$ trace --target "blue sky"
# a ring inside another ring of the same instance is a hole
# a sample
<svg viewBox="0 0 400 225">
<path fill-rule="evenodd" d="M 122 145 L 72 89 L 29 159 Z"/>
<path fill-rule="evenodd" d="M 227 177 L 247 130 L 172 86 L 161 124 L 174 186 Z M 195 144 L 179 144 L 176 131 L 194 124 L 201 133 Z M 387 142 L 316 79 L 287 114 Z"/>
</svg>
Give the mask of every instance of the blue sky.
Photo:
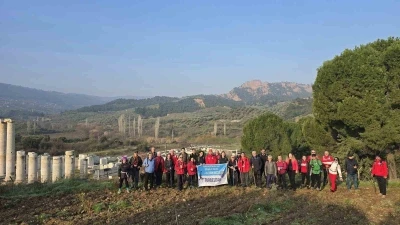
<svg viewBox="0 0 400 225">
<path fill-rule="evenodd" d="M 89 1 L 76 0 L 64 1 L 11 1 L 0 0 L 0 82 L 42 89 L 105 96 L 152 96 L 156 95 L 179 96 L 198 94 L 216 94 L 225 93 L 246 81 L 256 79 L 269 82 L 290 81 L 311 84 L 316 76 L 316 69 L 325 61 L 340 53 L 345 49 L 390 36 L 400 36 L 400 1 L 389 0 L 381 1 L 372 0 L 356 1 L 325 1 L 321 0 L 307 1 L 271 0 L 255 1 L 209 0 L 195 1 L 111 1 L 107 0 Z"/>
</svg>

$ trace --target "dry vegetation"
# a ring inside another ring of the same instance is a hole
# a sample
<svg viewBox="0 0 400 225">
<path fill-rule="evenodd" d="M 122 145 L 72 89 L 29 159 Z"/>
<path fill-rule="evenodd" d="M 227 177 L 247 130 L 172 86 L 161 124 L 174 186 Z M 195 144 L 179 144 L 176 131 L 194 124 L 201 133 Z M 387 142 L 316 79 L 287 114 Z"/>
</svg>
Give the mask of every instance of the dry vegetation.
<svg viewBox="0 0 400 225">
<path fill-rule="evenodd" d="M 331 193 L 326 189 L 320 192 L 309 190 L 299 190 L 295 192 L 282 192 L 274 190 L 257 189 L 253 188 L 210 187 L 180 191 L 163 188 L 149 192 L 138 191 L 131 193 L 116 194 L 116 183 L 107 181 L 96 182 L 78 181 L 65 181 L 57 184 L 45 185 L 37 184 L 35 188 L 31 185 L 16 187 L 1 187 L 0 209 L 1 213 L 0 224 L 14 223 L 37 224 L 210 224 L 345 224 L 397 224 L 400 219 L 400 189 L 398 184 L 392 184 L 388 191 L 388 198 L 382 199 L 375 194 L 371 184 L 362 184 L 360 191 L 347 191 L 343 185 L 339 187 L 338 193 Z"/>
</svg>

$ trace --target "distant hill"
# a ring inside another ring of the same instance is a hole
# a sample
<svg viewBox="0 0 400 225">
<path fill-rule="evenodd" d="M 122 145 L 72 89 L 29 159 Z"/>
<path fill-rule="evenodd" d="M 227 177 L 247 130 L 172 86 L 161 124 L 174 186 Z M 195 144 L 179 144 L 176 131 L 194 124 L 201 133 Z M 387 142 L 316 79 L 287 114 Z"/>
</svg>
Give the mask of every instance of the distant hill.
<svg viewBox="0 0 400 225">
<path fill-rule="evenodd" d="M 46 91 L 30 88 L 8 84 L 0 83 L 0 116 L 13 116 L 14 114 L 21 115 L 35 115 L 43 113 L 55 113 L 67 110 L 76 109 L 86 106 L 105 103 L 117 99 L 114 97 L 102 97 L 79 94 L 69 94 L 52 91 Z"/>
<path fill-rule="evenodd" d="M 226 94 L 221 95 L 222 97 L 236 101 L 240 101 L 250 105 L 271 104 L 278 102 L 293 100 L 297 98 L 307 98 L 312 96 L 312 86 L 308 84 L 300 84 L 292 82 L 281 82 L 273 83 L 263 82 L 259 80 L 252 80 L 254 81 L 249 81 L 243 84 L 239 87 L 236 87 Z"/>
</svg>

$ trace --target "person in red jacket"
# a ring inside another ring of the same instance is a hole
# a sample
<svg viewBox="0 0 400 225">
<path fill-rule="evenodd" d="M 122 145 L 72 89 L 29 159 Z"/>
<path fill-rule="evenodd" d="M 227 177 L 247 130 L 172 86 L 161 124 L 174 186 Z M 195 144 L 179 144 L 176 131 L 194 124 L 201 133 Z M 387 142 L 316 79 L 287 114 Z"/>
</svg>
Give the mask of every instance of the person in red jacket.
<svg viewBox="0 0 400 225">
<path fill-rule="evenodd" d="M 208 153 L 205 159 L 205 164 L 216 164 L 218 163 L 218 159 L 217 156 L 214 155 L 212 149 L 209 149 Z"/>
<path fill-rule="evenodd" d="M 183 157 L 181 154 L 178 159 L 176 164 L 175 165 L 175 170 L 178 177 L 178 188 L 180 191 L 183 190 L 183 185 L 185 172 L 186 166 L 185 162 L 183 161 Z"/>
<path fill-rule="evenodd" d="M 379 187 L 380 193 L 379 193 L 384 199 L 386 196 L 386 180 L 388 175 L 388 171 L 387 162 L 381 159 L 382 158 L 378 155 L 377 155 L 373 164 L 371 172 L 372 176 L 376 178 Z"/>
<path fill-rule="evenodd" d="M 309 167 L 309 163 L 306 156 L 302 156 L 302 158 L 300 166 L 300 171 L 302 180 L 301 187 L 301 188 L 308 187 L 306 188 L 310 189 L 310 178 Z"/>
<path fill-rule="evenodd" d="M 289 153 L 287 159 L 286 157 L 287 171 L 289 177 L 290 185 L 290 189 L 294 191 L 296 190 L 295 176 L 298 172 L 298 163 L 296 159 L 292 153 Z"/>
<path fill-rule="evenodd" d="M 193 188 L 195 183 L 197 170 L 195 159 L 193 156 L 188 163 L 187 165 L 187 169 L 189 177 L 189 184 L 190 188 Z"/>
<path fill-rule="evenodd" d="M 156 188 L 160 186 L 162 182 L 162 178 L 164 169 L 164 159 L 161 155 L 161 152 L 156 152 L 157 155 L 155 159 L 155 165 L 156 183 Z"/>
<path fill-rule="evenodd" d="M 278 156 L 278 161 L 276 162 L 278 174 L 278 189 L 286 189 L 286 181 L 285 177 L 287 170 L 287 166 L 286 162 L 282 160 L 282 156 Z"/>
<path fill-rule="evenodd" d="M 333 156 L 330 155 L 328 151 L 325 151 L 323 156 L 322 157 L 321 161 L 323 165 L 323 172 L 324 176 L 322 186 L 323 184 L 323 188 L 328 182 L 328 176 L 329 172 L 328 172 L 330 167 L 334 161 L 334 160 Z"/>
<path fill-rule="evenodd" d="M 246 157 L 244 152 L 242 152 L 241 155 L 240 159 L 238 159 L 238 169 L 240 172 L 241 183 L 243 187 L 247 187 L 249 183 L 249 176 L 250 166 L 250 162 L 249 158 Z"/>
</svg>

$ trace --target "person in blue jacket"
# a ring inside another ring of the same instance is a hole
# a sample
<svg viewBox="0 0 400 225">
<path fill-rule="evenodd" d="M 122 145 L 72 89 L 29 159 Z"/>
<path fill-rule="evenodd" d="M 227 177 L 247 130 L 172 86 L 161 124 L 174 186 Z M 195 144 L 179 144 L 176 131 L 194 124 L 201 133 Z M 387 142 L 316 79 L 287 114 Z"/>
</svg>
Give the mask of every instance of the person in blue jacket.
<svg viewBox="0 0 400 225">
<path fill-rule="evenodd" d="M 149 190 L 148 184 L 150 180 L 150 189 L 154 188 L 153 187 L 154 179 L 153 179 L 155 167 L 155 160 L 152 153 L 149 153 L 148 156 L 143 162 L 142 166 L 143 166 L 145 171 L 144 182 L 144 187 L 146 191 Z"/>
</svg>

